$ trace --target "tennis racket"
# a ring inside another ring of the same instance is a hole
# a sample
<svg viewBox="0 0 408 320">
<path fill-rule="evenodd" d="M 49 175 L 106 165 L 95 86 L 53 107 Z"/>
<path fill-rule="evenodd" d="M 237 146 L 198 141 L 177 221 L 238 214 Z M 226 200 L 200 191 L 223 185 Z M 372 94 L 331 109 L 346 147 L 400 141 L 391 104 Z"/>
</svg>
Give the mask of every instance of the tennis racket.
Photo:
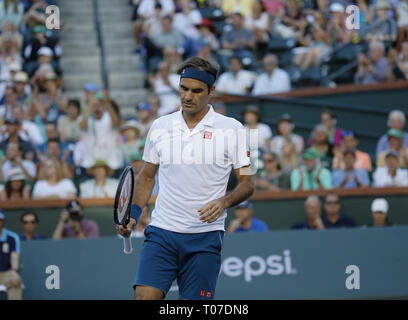
<svg viewBox="0 0 408 320">
<path fill-rule="evenodd" d="M 125 227 L 127 226 L 130 220 L 130 213 L 133 196 L 134 184 L 134 172 L 133 167 L 129 166 L 124 169 L 119 179 L 119 182 L 115 197 L 114 208 L 114 220 L 115 224 L 124 226 Z M 131 254 L 133 250 L 132 248 L 131 237 L 124 237 L 124 254 Z"/>
</svg>

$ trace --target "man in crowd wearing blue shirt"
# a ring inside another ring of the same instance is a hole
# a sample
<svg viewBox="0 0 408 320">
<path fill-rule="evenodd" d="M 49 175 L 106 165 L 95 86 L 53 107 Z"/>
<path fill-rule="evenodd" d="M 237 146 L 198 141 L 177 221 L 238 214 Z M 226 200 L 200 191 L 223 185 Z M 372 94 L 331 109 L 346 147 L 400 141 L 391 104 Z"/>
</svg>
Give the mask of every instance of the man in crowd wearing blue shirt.
<svg viewBox="0 0 408 320">
<path fill-rule="evenodd" d="M 325 198 L 324 207 L 326 214 L 322 219 L 325 228 L 355 227 L 354 220 L 346 216 L 340 214 L 341 205 L 339 196 L 334 193 L 328 193 Z"/>
<path fill-rule="evenodd" d="M 39 219 L 36 213 L 35 212 L 27 211 L 21 215 L 20 219 L 22 226 L 23 232 L 20 236 L 20 240 L 24 241 L 25 240 L 39 240 L 46 239 L 49 237 L 41 235 L 40 235 L 36 233 L 36 229 L 38 225 L 39 221 Z"/>
<path fill-rule="evenodd" d="M 18 273 L 19 263 L 20 245 L 20 241 L 18 235 L 4 228 L 5 216 L 4 212 L 0 210 L 0 286 L 6 286 L 8 293 L 8 300 L 22 300 L 22 285 L 21 279 Z"/>
<path fill-rule="evenodd" d="M 354 149 L 346 149 L 344 152 L 344 157 L 345 169 L 336 169 L 332 174 L 332 185 L 335 189 L 337 187 L 342 188 L 349 189 L 361 187 L 366 187 L 370 185 L 369 177 L 367 171 L 362 169 L 355 169 L 356 154 Z"/>
<path fill-rule="evenodd" d="M 256 231 L 261 232 L 269 230 L 266 223 L 256 218 L 252 217 L 253 210 L 253 206 L 250 201 L 246 200 L 237 205 L 235 210 L 235 214 L 237 218 L 232 221 L 229 226 L 228 230 L 230 233 L 235 232 L 241 232 Z"/>
</svg>

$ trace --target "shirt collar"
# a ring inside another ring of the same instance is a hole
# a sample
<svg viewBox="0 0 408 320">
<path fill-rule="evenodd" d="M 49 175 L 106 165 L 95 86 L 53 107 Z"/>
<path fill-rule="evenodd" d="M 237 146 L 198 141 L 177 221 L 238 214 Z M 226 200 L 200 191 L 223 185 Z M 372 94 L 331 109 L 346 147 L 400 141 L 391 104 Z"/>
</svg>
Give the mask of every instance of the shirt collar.
<svg viewBox="0 0 408 320">
<path fill-rule="evenodd" d="M 212 127 L 213 125 L 214 120 L 215 112 L 212 105 L 209 104 L 209 109 L 205 116 L 203 118 L 195 127 L 191 132 L 195 132 L 204 129 L 204 126 L 208 126 Z M 181 109 L 176 113 L 178 113 L 175 124 L 179 124 L 181 125 L 180 129 L 184 131 L 185 130 L 189 130 L 187 125 L 183 117 L 182 113 L 182 109 Z"/>
</svg>

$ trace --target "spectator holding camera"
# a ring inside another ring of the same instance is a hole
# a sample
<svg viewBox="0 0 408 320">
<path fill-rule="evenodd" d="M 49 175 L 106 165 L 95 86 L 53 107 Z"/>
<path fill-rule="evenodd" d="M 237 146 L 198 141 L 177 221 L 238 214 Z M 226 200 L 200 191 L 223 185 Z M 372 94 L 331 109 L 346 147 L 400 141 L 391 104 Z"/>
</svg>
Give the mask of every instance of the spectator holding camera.
<svg viewBox="0 0 408 320">
<path fill-rule="evenodd" d="M 99 238 L 99 228 L 96 222 L 91 220 L 85 219 L 84 216 L 81 204 L 76 200 L 71 200 L 67 205 L 65 209 L 61 212 L 60 219 L 54 231 L 53 236 L 53 240 L 59 240 L 65 238 L 76 238 L 80 239 L 89 238 Z"/>
<path fill-rule="evenodd" d="M 377 41 L 372 41 L 369 46 L 369 55 L 368 57 L 361 52 L 358 55 L 358 69 L 356 75 L 355 73 L 354 82 L 357 84 L 373 84 L 382 83 L 386 81 L 387 77 L 387 66 L 388 64 L 387 59 L 384 55 L 385 51 L 384 43 Z"/>
</svg>

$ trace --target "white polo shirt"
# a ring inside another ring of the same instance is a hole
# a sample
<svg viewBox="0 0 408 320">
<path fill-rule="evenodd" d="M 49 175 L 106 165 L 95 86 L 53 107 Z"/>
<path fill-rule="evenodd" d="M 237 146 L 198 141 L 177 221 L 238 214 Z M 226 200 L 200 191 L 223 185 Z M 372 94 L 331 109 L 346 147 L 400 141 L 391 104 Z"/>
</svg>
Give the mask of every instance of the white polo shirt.
<svg viewBox="0 0 408 320">
<path fill-rule="evenodd" d="M 241 123 L 236 120 L 216 113 L 211 105 L 209 111 L 193 130 L 189 129 L 180 111 L 159 118 L 154 121 L 147 136 L 143 157 L 144 161 L 159 165 L 159 190 L 154 209 L 152 213 L 151 225 L 174 232 L 185 233 L 196 233 L 220 230 L 224 231 L 224 224 L 226 216 L 226 211 L 213 223 L 202 223 L 198 211 L 208 202 L 225 196 L 228 181 L 231 170 L 240 168 L 249 165 L 248 143 L 246 141 L 246 132 Z"/>
</svg>

